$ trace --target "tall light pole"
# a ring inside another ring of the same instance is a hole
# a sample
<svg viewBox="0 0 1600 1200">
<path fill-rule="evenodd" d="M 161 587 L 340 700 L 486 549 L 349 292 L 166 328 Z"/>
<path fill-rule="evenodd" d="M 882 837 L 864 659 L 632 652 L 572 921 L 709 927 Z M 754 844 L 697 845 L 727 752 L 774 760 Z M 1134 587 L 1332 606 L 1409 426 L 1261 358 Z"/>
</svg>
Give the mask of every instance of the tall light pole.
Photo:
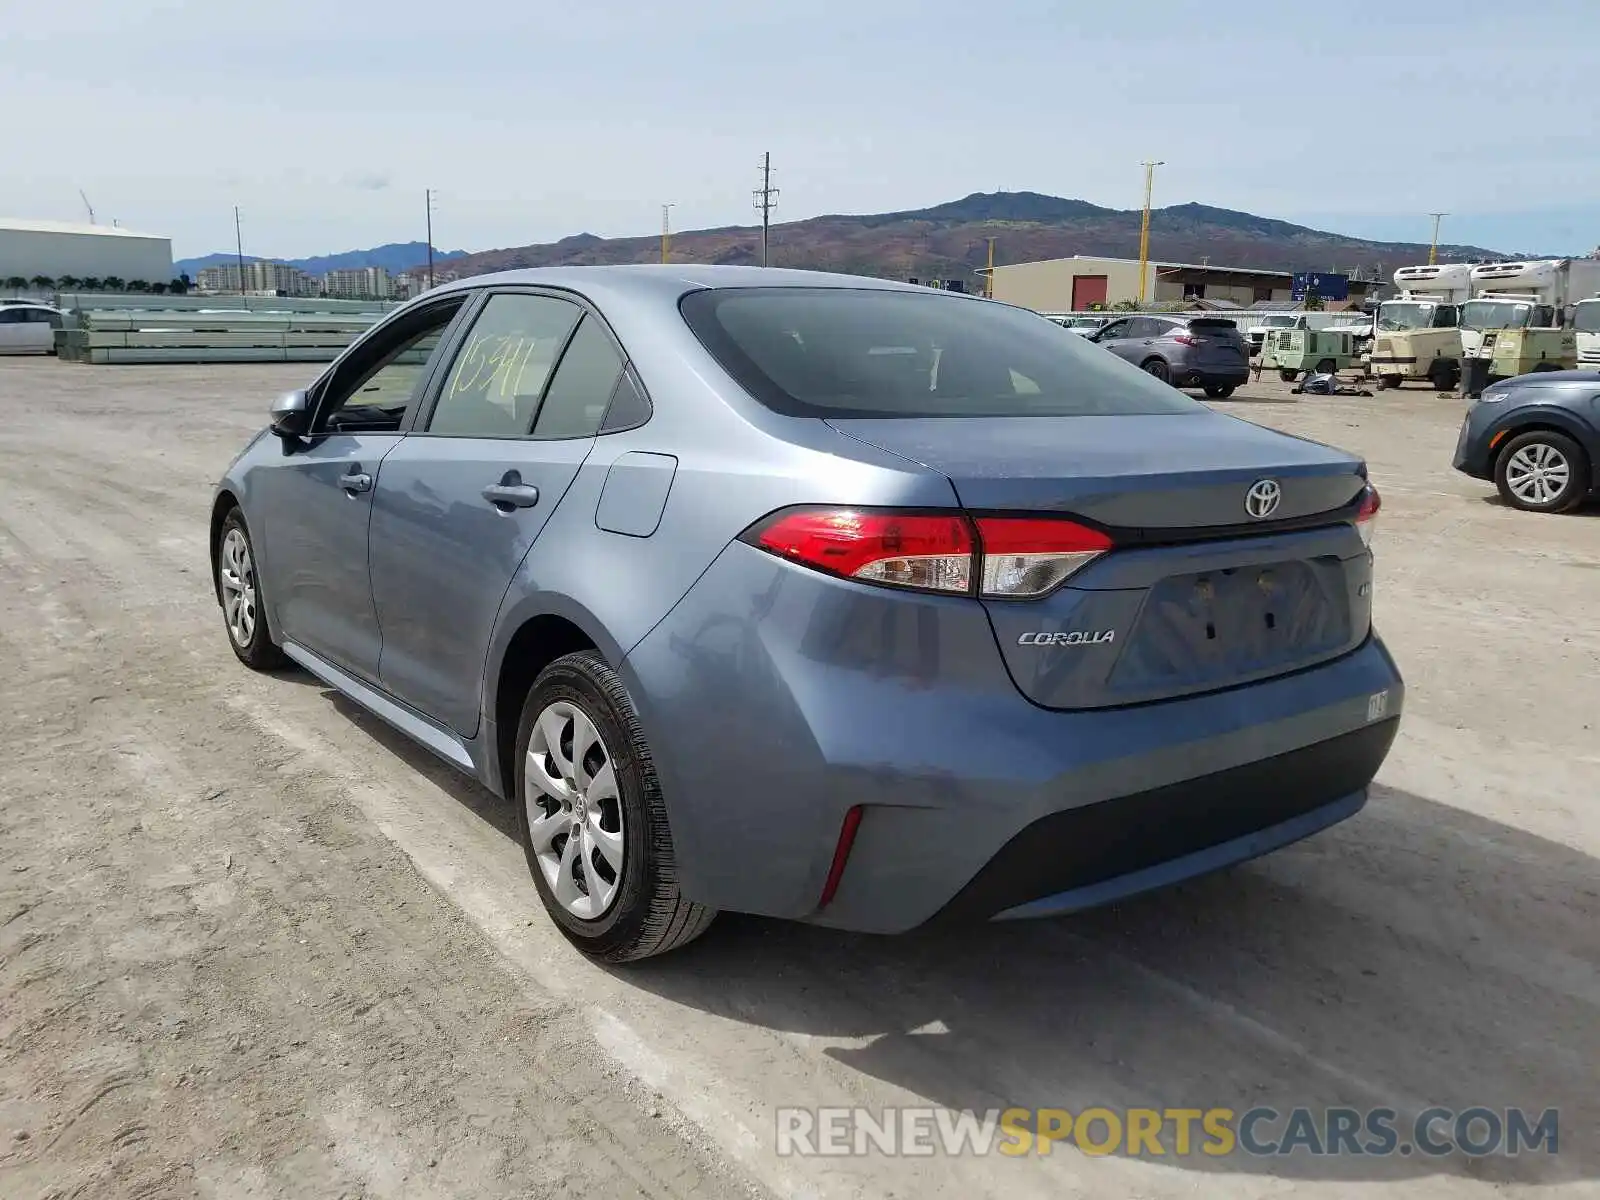
<svg viewBox="0 0 1600 1200">
<path fill-rule="evenodd" d="M 238 274 L 240 296 L 246 295 L 245 281 L 244 258 L 242 251 L 242 236 L 239 206 L 235 205 L 234 210 L 236 233 L 236 259 Z"/>
<path fill-rule="evenodd" d="M 1435 265 L 1436 261 L 1441 218 L 1450 214 L 1441 212 L 1428 213 L 1433 219 L 1433 230 L 1428 261 L 1428 265 Z"/>
<path fill-rule="evenodd" d="M 1140 241 L 1140 255 L 1137 303 L 1142 307 L 1145 301 L 1148 264 L 1148 250 L 1154 168 L 1164 164 L 1164 160 L 1144 161 L 1145 175 L 1144 202 L 1143 206 Z"/>
<path fill-rule="evenodd" d="M 996 238 L 987 237 L 987 261 L 985 297 L 993 299 L 994 265 L 994 250 Z"/>
<path fill-rule="evenodd" d="M 761 266 L 766 267 L 768 263 L 769 230 L 771 210 L 776 207 L 779 190 L 771 186 L 770 151 L 763 155 L 762 172 L 762 186 L 754 191 L 754 206 L 761 213 L 762 221 L 761 254 Z"/>
<path fill-rule="evenodd" d="M 662 204 L 661 262 L 665 264 L 669 262 L 670 234 L 670 209 L 676 205 L 672 203 Z"/>
<path fill-rule="evenodd" d="M 425 189 L 426 220 L 426 232 L 428 263 L 428 287 L 430 291 L 434 286 L 434 249 L 431 220 L 434 209 L 434 197 L 431 189 Z"/>
</svg>

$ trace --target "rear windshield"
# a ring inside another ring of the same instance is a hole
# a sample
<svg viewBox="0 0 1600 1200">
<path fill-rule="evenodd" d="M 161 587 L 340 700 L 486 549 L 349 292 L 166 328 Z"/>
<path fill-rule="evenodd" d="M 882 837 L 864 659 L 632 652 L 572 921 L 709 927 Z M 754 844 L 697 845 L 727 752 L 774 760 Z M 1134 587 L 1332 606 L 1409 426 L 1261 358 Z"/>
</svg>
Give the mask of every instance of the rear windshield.
<svg viewBox="0 0 1600 1200">
<path fill-rule="evenodd" d="M 802 288 L 705 289 L 685 296 L 680 307 L 687 323 L 718 362 L 760 403 L 788 415 L 845 418 L 1116 415 L 1203 412 L 1205 407 L 1088 340 L 1036 314 L 1000 304 L 927 292 Z"/>
<path fill-rule="evenodd" d="M 1236 322 L 1227 319 L 1207 318 L 1201 319 L 1191 319 L 1188 323 L 1188 327 L 1193 331 L 1199 333 L 1221 334 L 1226 333 L 1238 333 Z"/>
</svg>

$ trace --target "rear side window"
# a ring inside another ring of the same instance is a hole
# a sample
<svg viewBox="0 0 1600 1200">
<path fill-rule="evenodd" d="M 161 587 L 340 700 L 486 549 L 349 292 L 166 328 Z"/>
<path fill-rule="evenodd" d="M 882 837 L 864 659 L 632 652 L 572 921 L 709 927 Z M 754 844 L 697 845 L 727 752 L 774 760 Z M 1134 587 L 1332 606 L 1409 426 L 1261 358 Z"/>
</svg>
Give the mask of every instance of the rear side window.
<svg viewBox="0 0 1600 1200">
<path fill-rule="evenodd" d="M 1206 411 L 1203 406 L 1091 342 L 1033 313 L 995 303 L 938 294 L 880 289 L 748 288 L 704 290 L 687 295 L 680 304 L 684 319 L 717 361 L 760 403 L 788 415 L 845 418 L 1158 414 Z"/>
<path fill-rule="evenodd" d="M 560 361 L 533 426 L 533 436 L 546 439 L 587 437 L 595 435 L 600 428 L 622 372 L 623 360 L 599 321 L 591 316 L 585 316 Z"/>
</svg>

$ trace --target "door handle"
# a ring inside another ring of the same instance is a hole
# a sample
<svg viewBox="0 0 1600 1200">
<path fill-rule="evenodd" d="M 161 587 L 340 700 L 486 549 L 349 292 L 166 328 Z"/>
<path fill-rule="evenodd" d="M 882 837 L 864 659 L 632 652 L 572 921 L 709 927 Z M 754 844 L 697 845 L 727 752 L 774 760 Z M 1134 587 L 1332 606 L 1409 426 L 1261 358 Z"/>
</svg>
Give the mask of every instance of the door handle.
<svg viewBox="0 0 1600 1200">
<path fill-rule="evenodd" d="M 501 483 L 486 486 L 481 493 L 484 498 L 502 512 L 509 512 L 521 508 L 531 508 L 537 504 L 539 497 L 538 488 L 530 484 L 512 483 Z"/>
<path fill-rule="evenodd" d="M 357 470 L 353 470 L 341 476 L 338 481 L 340 487 L 348 493 L 354 494 L 370 490 L 372 486 L 372 479 L 370 475 Z"/>
</svg>

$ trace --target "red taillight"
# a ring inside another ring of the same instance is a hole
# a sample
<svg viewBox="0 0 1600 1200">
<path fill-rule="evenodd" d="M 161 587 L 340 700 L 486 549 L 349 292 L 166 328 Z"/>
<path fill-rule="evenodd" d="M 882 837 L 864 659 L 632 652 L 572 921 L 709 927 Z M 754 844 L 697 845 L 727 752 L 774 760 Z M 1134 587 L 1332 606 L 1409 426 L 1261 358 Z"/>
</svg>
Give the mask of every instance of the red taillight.
<svg viewBox="0 0 1600 1200">
<path fill-rule="evenodd" d="M 981 592 L 986 597 L 1025 598 L 1043 595 L 1112 547 L 1112 540 L 1104 533 L 1066 520 L 1047 518 L 983 518 L 977 520 L 982 555 Z"/>
<path fill-rule="evenodd" d="M 1181 344 L 1189 346 L 1194 346 L 1200 344 L 1200 340 L 1190 334 L 1177 334 L 1172 336 L 1172 340 Z"/>
<path fill-rule="evenodd" d="M 816 569 L 864 582 L 941 593 L 1020 599 L 1042 596 L 1113 546 L 1109 536 L 1069 520 L 1052 518 L 979 517 L 974 524 L 962 515 L 914 513 L 868 510 L 800 509 L 780 514 L 748 531 L 743 539 L 784 558 Z"/>
<path fill-rule="evenodd" d="M 862 581 L 909 588 L 963 594 L 971 591 L 974 546 L 970 526 L 961 515 L 934 515 L 852 510 L 800 510 L 783 515 L 757 532 L 754 541 L 766 550 L 811 567 Z"/>
<path fill-rule="evenodd" d="M 1364 543 L 1370 546 L 1377 517 L 1381 508 L 1381 498 L 1376 488 L 1369 483 L 1362 494 L 1360 506 L 1353 520 Z"/>
<path fill-rule="evenodd" d="M 833 899 L 843 875 L 863 814 L 862 806 L 858 805 L 850 808 L 845 814 L 835 851 L 820 899 L 818 907 L 825 907 Z"/>
</svg>

